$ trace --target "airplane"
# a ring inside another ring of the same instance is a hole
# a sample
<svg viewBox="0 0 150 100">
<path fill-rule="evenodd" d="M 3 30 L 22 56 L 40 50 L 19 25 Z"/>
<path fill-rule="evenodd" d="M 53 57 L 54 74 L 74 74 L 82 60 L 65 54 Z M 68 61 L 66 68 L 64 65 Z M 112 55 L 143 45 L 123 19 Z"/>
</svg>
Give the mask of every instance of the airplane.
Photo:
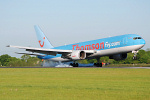
<svg viewBox="0 0 150 100">
<path fill-rule="evenodd" d="M 17 53 L 19 54 L 23 54 L 34 55 L 41 59 L 54 61 L 57 62 L 68 62 L 72 61 L 74 62 L 69 64 L 74 67 L 78 67 L 79 65 L 78 63 L 74 63 L 79 60 L 90 59 L 97 59 L 97 63 L 94 64 L 94 66 L 98 67 L 102 67 L 102 63 L 98 61 L 100 61 L 100 57 L 105 56 L 109 56 L 110 59 L 119 60 L 125 60 L 127 57 L 127 53 L 131 52 L 134 53 L 133 59 L 135 59 L 139 49 L 140 49 L 144 46 L 146 42 L 145 41 L 141 36 L 134 34 L 128 34 L 117 36 L 99 39 L 83 42 L 76 43 L 72 44 L 55 47 L 51 44 L 45 35 L 39 27 L 39 26 L 36 25 L 34 26 L 40 48 L 28 47 L 17 46 L 9 45 L 6 47 L 12 47 L 22 49 L 26 49 L 24 50 L 28 51 L 32 53 Z"/>
</svg>

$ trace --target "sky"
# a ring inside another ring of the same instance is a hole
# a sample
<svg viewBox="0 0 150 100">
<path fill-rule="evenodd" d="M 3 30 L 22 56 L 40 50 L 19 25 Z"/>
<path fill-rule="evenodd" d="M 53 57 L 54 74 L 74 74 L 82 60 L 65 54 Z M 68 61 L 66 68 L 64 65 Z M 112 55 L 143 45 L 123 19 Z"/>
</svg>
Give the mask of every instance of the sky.
<svg viewBox="0 0 150 100">
<path fill-rule="evenodd" d="M 55 47 L 63 45 L 91 40 L 97 39 L 126 34 L 137 34 L 141 36 L 146 40 L 146 44 L 144 49 L 150 48 L 150 0 L 0 0 L 0 38 L 1 42 L 0 47 L 0 55 L 7 54 L 14 57 L 21 57 L 13 52 L 24 52 L 24 50 L 20 50 L 15 48 L 6 48 L 7 45 L 27 46 L 34 47 L 39 47 L 37 39 L 34 28 L 34 25 L 39 25 L 40 27 L 47 37 Z"/>
</svg>

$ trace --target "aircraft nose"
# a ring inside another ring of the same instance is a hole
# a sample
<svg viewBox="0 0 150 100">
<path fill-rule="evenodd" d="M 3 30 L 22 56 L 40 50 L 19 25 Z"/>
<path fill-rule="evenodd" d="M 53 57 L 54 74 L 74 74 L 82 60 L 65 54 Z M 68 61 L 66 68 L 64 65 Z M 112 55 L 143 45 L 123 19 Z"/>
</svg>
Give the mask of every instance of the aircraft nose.
<svg viewBox="0 0 150 100">
<path fill-rule="evenodd" d="M 145 45 L 146 43 L 147 42 L 143 39 L 142 38 L 141 44 Z"/>
<path fill-rule="evenodd" d="M 145 45 L 146 43 L 147 42 L 143 39 L 142 43 Z"/>
</svg>

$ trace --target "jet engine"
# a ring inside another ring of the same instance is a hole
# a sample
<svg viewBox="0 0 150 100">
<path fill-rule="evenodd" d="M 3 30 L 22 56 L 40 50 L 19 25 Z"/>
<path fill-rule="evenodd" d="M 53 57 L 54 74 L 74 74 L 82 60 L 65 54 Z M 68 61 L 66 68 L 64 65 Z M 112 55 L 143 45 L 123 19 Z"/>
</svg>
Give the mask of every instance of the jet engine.
<svg viewBox="0 0 150 100">
<path fill-rule="evenodd" d="M 109 59 L 113 59 L 117 61 L 119 60 L 123 60 L 127 58 L 127 53 L 122 53 L 124 54 L 118 54 L 110 56 L 109 55 Z"/>
<path fill-rule="evenodd" d="M 86 53 L 83 51 L 73 51 L 70 56 L 71 59 L 76 60 L 81 60 L 86 58 Z"/>
</svg>

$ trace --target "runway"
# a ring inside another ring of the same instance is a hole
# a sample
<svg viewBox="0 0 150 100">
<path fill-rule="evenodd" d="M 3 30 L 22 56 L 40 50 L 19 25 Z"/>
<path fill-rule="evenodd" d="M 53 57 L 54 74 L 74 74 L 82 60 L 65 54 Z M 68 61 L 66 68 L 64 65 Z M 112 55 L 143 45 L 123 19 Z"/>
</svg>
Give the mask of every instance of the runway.
<svg viewBox="0 0 150 100">
<path fill-rule="evenodd" d="M 150 69 L 150 67 L 0 67 L 1 68 L 100 68 L 98 69 L 109 68 L 107 69 L 112 68 L 117 68 L 130 69 Z"/>
<path fill-rule="evenodd" d="M 132 69 L 150 69 L 150 67 L 102 67 L 105 68 L 119 68 Z"/>
</svg>

